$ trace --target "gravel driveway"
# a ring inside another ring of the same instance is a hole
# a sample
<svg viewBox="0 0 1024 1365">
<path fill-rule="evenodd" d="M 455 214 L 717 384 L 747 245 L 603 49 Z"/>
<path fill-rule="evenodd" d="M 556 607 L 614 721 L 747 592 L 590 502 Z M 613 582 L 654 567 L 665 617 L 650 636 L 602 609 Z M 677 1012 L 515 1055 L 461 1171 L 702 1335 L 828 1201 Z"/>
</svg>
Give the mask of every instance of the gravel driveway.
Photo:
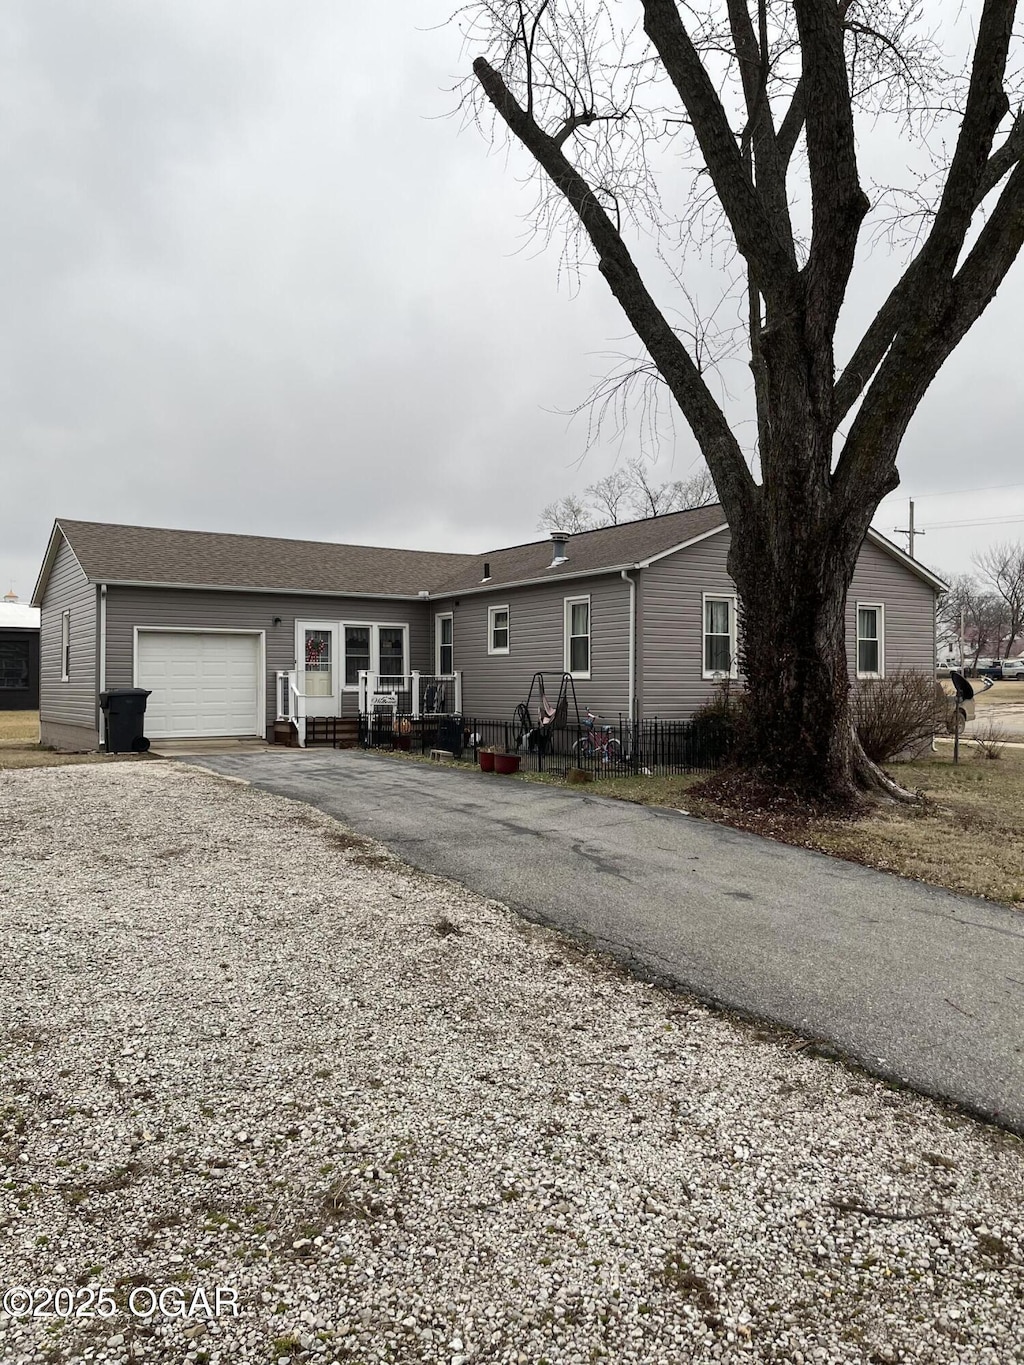
<svg viewBox="0 0 1024 1365">
<path fill-rule="evenodd" d="M 1012 1362 L 1024 1360 L 1024 1148 L 1019 1140 L 795 1049 L 795 1044 L 646 985 L 445 881 L 414 872 L 310 808 L 183 768 L 159 763 L 0 773 L 0 899 L 5 951 L 0 968 L 0 1282 L 39 1289 L 36 1317 L 0 1315 L 0 1358 L 5 1362 L 418 1362 L 539 1362 L 844 1361 Z M 164 1307 L 192 1306 L 190 1318 L 144 1310 L 165 1288 Z M 71 1317 L 91 1303 L 112 1317 Z"/>
</svg>

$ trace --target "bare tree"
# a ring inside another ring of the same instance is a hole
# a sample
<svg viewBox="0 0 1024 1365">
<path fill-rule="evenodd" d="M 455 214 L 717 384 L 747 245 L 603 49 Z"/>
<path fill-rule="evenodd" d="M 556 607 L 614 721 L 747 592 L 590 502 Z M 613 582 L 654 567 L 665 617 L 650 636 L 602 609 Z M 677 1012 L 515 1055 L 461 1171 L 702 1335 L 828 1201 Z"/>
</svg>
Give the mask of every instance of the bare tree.
<svg viewBox="0 0 1024 1365">
<path fill-rule="evenodd" d="M 654 483 L 643 459 L 636 457 L 585 489 L 582 498 L 572 494 L 543 508 L 539 525 L 541 529 L 579 532 L 618 524 L 624 520 L 648 518 L 706 505 L 715 500 L 714 484 L 706 468 L 685 480 Z"/>
<path fill-rule="evenodd" d="M 590 485 L 584 492 L 598 510 L 598 522 L 603 525 L 616 525 L 627 518 L 631 500 L 631 490 L 629 476 L 625 469 L 619 468 Z"/>
<path fill-rule="evenodd" d="M 988 589 L 978 578 L 966 573 L 949 576 L 947 589 L 941 596 L 937 605 L 937 621 L 948 637 L 958 640 L 964 665 L 975 669 L 980 657 L 990 657 L 998 653 L 1007 630 L 1008 614 L 1006 605 L 999 594 Z"/>
<path fill-rule="evenodd" d="M 543 508 L 537 529 L 549 531 L 562 531 L 575 534 L 594 529 L 595 522 L 590 512 L 581 500 L 572 494 L 552 502 Z"/>
<path fill-rule="evenodd" d="M 696 474 L 685 480 L 673 482 L 667 486 L 670 490 L 670 505 L 666 510 L 674 511 L 685 510 L 709 505 L 718 499 L 710 471 L 705 468 Z"/>
<path fill-rule="evenodd" d="M 1006 632 L 1001 644 L 1005 658 L 1009 656 L 1015 641 L 1024 631 L 1024 542 L 1006 543 L 995 544 L 990 550 L 980 553 L 974 557 L 974 563 L 982 579 L 998 597 L 1005 608 L 1006 622 Z"/>
<path fill-rule="evenodd" d="M 528 153 L 538 177 L 538 223 L 543 231 L 568 220 L 617 300 L 645 353 L 636 372 L 663 385 L 698 441 L 732 530 L 728 569 L 740 593 L 747 686 L 755 717 L 741 761 L 752 776 L 820 800 L 854 803 L 859 785 L 905 796 L 866 759 L 851 726 L 844 621 L 845 601 L 862 542 L 880 500 L 900 483 L 895 462 L 906 427 L 945 360 L 990 303 L 1024 242 L 1024 123 L 1012 74 L 1020 66 L 1014 32 L 1016 0 L 983 0 L 977 11 L 958 11 L 968 66 L 958 74 L 933 39 L 923 7 L 891 0 L 706 0 L 703 11 L 668 0 L 475 0 L 460 12 L 468 41 L 479 46 L 466 94 L 481 119 L 489 111 Z M 902 204 L 880 193 L 882 231 L 916 230 L 913 258 L 844 362 L 834 341 L 871 202 L 862 182 L 857 153 L 887 126 L 899 119 L 905 149 L 934 129 L 927 175 Z M 717 311 L 690 308 L 693 292 L 681 287 L 687 243 L 718 254 L 732 296 L 744 295 L 742 341 L 752 377 L 750 422 L 730 421 L 712 370 L 732 344 L 702 327 Z M 753 451 L 740 444 L 747 429 L 757 434 Z"/>
</svg>

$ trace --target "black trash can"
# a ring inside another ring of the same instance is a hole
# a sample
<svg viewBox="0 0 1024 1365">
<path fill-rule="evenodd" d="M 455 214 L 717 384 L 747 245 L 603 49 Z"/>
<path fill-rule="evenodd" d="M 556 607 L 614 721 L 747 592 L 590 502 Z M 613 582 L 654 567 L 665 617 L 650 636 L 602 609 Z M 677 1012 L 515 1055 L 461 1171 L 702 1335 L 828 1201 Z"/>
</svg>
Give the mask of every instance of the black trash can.
<svg viewBox="0 0 1024 1365">
<path fill-rule="evenodd" d="M 464 724 L 462 715 L 439 716 L 437 724 L 437 744 L 439 748 L 450 751 L 455 758 L 460 758 L 462 753 L 464 733 Z"/>
<path fill-rule="evenodd" d="M 149 690 L 138 688 L 114 689 L 100 693 L 100 704 L 105 716 L 105 741 L 106 751 L 112 753 L 145 752 L 150 748 L 150 740 L 144 736 L 144 718 Z"/>
</svg>

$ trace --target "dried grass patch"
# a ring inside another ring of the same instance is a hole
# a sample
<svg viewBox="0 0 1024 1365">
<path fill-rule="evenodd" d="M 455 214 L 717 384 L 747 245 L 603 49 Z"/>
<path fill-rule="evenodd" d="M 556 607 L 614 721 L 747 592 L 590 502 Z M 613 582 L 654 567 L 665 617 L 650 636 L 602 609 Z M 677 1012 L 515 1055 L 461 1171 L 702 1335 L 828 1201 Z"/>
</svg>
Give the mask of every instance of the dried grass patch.
<svg viewBox="0 0 1024 1365">
<path fill-rule="evenodd" d="M 39 739 L 39 711 L 0 711 L 0 748 L 10 744 L 14 745 L 37 744 Z"/>
</svg>

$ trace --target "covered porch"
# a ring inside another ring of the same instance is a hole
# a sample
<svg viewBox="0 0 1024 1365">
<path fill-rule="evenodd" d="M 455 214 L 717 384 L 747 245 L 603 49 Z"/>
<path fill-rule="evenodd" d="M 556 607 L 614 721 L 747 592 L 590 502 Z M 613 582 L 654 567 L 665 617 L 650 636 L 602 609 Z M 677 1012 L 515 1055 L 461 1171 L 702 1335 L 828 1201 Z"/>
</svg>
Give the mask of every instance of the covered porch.
<svg viewBox="0 0 1024 1365">
<path fill-rule="evenodd" d="M 338 747 L 356 745 L 360 718 L 385 715 L 393 719 L 404 717 L 417 720 L 462 714 L 462 672 L 426 673 L 416 669 L 406 673 L 387 673 L 366 669 L 358 671 L 356 691 L 350 694 L 358 704 L 354 713 L 343 707 L 345 693 L 325 694 L 311 691 L 304 685 L 306 674 L 294 669 L 276 673 L 276 726 L 292 727 L 300 748 L 315 743 L 330 743 Z"/>
</svg>

